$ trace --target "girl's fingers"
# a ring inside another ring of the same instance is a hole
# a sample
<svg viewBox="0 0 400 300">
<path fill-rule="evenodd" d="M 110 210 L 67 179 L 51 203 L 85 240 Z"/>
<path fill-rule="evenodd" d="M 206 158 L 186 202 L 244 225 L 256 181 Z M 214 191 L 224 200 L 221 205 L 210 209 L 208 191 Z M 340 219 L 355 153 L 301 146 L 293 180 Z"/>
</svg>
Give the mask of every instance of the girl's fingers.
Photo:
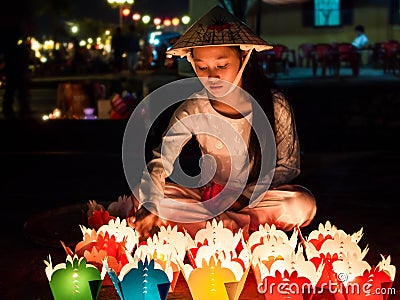
<svg viewBox="0 0 400 300">
<path fill-rule="evenodd" d="M 136 225 L 136 217 L 134 216 L 129 217 L 127 219 L 127 223 L 130 227 L 135 229 Z"/>
</svg>

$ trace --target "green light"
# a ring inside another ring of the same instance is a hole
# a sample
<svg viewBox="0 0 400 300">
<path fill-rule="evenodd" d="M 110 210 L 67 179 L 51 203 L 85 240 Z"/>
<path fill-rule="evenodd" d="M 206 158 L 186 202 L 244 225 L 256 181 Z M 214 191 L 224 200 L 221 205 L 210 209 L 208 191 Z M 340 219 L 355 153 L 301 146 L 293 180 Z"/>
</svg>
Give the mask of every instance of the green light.
<svg viewBox="0 0 400 300">
<path fill-rule="evenodd" d="M 182 17 L 181 20 L 183 24 L 187 25 L 190 21 L 191 20 L 189 16 L 186 15 Z"/>
<path fill-rule="evenodd" d="M 85 259 L 74 256 L 74 259 L 68 256 L 65 264 L 58 265 L 54 268 L 46 269 L 51 275 L 49 282 L 52 293 L 55 300 L 71 300 L 69 299 L 82 300 L 97 299 L 102 283 L 101 275 L 97 268 L 89 264 L 87 265 Z"/>
<path fill-rule="evenodd" d="M 150 21 L 151 17 L 149 15 L 145 15 L 142 17 L 142 21 L 144 24 L 148 24 Z"/>
</svg>

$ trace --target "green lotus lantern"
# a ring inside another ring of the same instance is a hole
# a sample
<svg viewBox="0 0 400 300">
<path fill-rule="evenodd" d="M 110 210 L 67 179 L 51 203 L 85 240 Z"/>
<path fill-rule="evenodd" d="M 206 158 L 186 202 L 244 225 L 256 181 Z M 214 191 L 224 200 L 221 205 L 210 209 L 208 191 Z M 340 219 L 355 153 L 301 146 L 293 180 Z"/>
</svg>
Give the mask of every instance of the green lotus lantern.
<svg viewBox="0 0 400 300">
<path fill-rule="evenodd" d="M 60 263 L 53 268 L 50 255 L 48 261 L 44 261 L 47 266 L 45 270 L 47 275 L 52 293 L 55 300 L 68 300 L 73 299 L 80 300 L 97 299 L 102 283 L 102 279 L 105 276 L 100 273 L 96 267 L 90 264 L 87 264 L 85 258 L 78 258 L 76 255 L 72 258 L 69 254 L 66 259 L 66 263 Z"/>
</svg>

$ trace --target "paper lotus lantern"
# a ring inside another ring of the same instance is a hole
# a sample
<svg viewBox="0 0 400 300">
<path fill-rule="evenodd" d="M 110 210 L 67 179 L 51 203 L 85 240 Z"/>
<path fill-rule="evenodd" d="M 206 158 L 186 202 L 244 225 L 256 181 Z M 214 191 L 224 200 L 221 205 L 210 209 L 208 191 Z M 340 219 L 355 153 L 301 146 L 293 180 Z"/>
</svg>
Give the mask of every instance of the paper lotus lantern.
<svg viewBox="0 0 400 300">
<path fill-rule="evenodd" d="M 132 252 L 134 248 L 139 242 L 139 237 L 135 230 L 127 224 L 126 218 L 121 220 L 118 216 L 115 220 L 111 220 L 106 224 L 101 226 L 97 231 L 98 233 L 101 232 L 105 233 L 107 232 L 111 235 L 115 236 L 117 242 L 121 242 L 125 241 L 125 246 L 128 251 Z"/>
<path fill-rule="evenodd" d="M 250 251 L 243 242 L 242 230 L 235 234 L 230 230 L 223 227 L 222 221 L 218 223 L 215 219 L 206 223 L 206 228 L 198 231 L 193 241 L 188 234 L 187 237 L 189 241 L 187 254 L 191 263 L 182 265 L 181 269 L 193 298 L 194 299 L 238 299 L 245 283 L 250 267 Z"/>
<path fill-rule="evenodd" d="M 190 267 L 193 269 L 198 267 L 202 265 L 204 260 L 208 262 L 212 258 L 221 262 L 222 267 L 229 267 L 235 275 L 236 279 L 239 280 L 242 278 L 243 274 L 247 269 L 250 265 L 250 257 L 248 249 L 244 249 L 238 254 L 233 251 L 229 251 L 221 250 L 217 248 L 213 245 L 205 245 L 207 244 L 199 246 L 199 247 L 192 258 Z M 187 267 L 185 268 L 186 274 L 191 269 Z"/>
<path fill-rule="evenodd" d="M 323 264 L 317 269 L 313 263 L 306 260 L 301 249 L 297 253 L 293 253 L 289 256 L 284 256 L 267 265 L 262 257 L 259 257 L 259 262 L 253 266 L 254 273 L 259 273 L 257 282 L 258 284 L 258 292 L 264 294 L 265 298 L 269 300 L 292 299 L 294 300 L 299 299 L 299 300 L 311 298 L 314 293 L 316 284 L 320 278 L 323 268 Z"/>
<path fill-rule="evenodd" d="M 83 226 L 80 226 L 83 236 L 83 240 L 78 243 L 75 247 L 75 254 L 81 257 L 85 257 L 87 261 L 96 266 L 100 270 L 103 265 L 102 261 L 107 257 L 108 261 L 108 265 L 112 267 L 118 274 L 122 267 L 129 262 L 129 258 L 135 246 L 137 245 L 138 239 L 136 232 L 126 224 L 126 220 L 120 221 L 118 217 L 114 220 L 110 220 L 109 224 L 101 226 L 97 231 L 93 229 L 89 229 Z M 103 285 L 109 285 L 112 283 L 107 276 L 103 282 Z"/>
<path fill-rule="evenodd" d="M 340 275 L 339 278 L 343 285 L 343 290 L 346 295 L 347 300 L 360 300 L 365 299 L 378 300 L 387 299 L 389 293 L 380 293 L 380 291 L 388 291 L 391 287 L 393 283 L 396 271 L 396 267 L 390 264 L 390 255 L 386 258 L 382 256 L 382 259 L 376 267 L 372 267 L 365 261 L 360 261 L 356 255 L 353 256 L 343 257 L 343 259 L 336 261 L 332 264 L 334 272 Z"/>
<path fill-rule="evenodd" d="M 188 242 L 188 249 L 187 253 L 190 261 L 193 267 L 197 266 L 195 262 L 196 258 L 201 261 L 204 257 L 208 260 L 211 256 L 220 252 L 226 254 L 233 253 L 237 254 L 242 249 L 247 248 L 243 240 L 243 232 L 241 229 L 235 234 L 229 229 L 224 227 L 222 221 L 218 222 L 214 218 L 211 222 L 207 222 L 205 228 L 199 230 L 195 235 L 194 241 L 189 234 L 186 235 Z M 198 251 L 202 252 L 204 253 L 198 256 Z M 222 255 L 219 259 L 223 259 Z"/>
<path fill-rule="evenodd" d="M 229 248 L 235 248 L 241 240 L 243 236 L 242 234 L 242 230 L 239 230 L 235 235 L 229 228 L 224 228 L 223 221 L 217 222 L 215 218 L 211 222 L 207 222 L 205 228 L 200 230 L 195 234 L 195 238 L 192 242 L 192 245 L 198 243 L 198 242 L 202 243 L 206 240 L 210 243 L 214 244 L 218 247 L 226 249 Z M 190 239 L 189 243 L 188 247 L 190 247 Z"/>
<path fill-rule="evenodd" d="M 108 238 L 113 237 L 116 243 L 123 245 L 128 252 L 131 253 L 138 243 L 139 238 L 135 230 L 128 225 L 125 219 L 121 221 L 118 217 L 117 219 L 110 220 L 108 224 L 102 225 L 97 231 L 93 229 L 87 228 L 84 226 L 80 225 L 80 228 L 83 235 L 83 240 L 77 244 L 75 250 L 76 252 L 87 249 L 88 245 L 98 244 L 99 236 L 105 237 L 107 235 Z"/>
<path fill-rule="evenodd" d="M 115 219 L 115 217 L 111 216 L 108 211 L 103 210 L 105 209 L 101 209 L 99 210 L 95 210 L 92 215 L 88 217 L 88 225 L 96 230 L 106 223 L 107 225 L 109 221 Z"/>
<path fill-rule="evenodd" d="M 103 262 L 118 294 L 121 300 L 127 300 L 134 299 L 137 300 L 143 299 L 154 300 L 165 300 L 167 297 L 170 285 L 170 281 L 167 275 L 154 260 L 148 260 L 146 259 L 143 261 L 136 258 L 135 261 L 128 264 L 123 267 L 118 277 L 113 269 L 108 267 L 106 260 Z"/>
<path fill-rule="evenodd" d="M 187 264 L 182 267 L 182 271 L 187 282 L 193 299 L 198 300 L 205 299 L 228 300 L 238 299 L 242 290 L 250 268 L 245 269 L 242 273 L 242 277 L 238 279 L 234 272 L 234 266 L 226 263 L 222 266 L 222 261 L 213 256 L 208 261 L 204 258 L 197 268 L 195 268 Z"/>
<path fill-rule="evenodd" d="M 283 259 L 283 257 L 290 257 L 294 254 L 297 243 L 297 233 L 294 231 L 290 240 L 284 231 L 276 229 L 275 225 L 270 225 L 266 224 L 264 225 L 260 225 L 258 230 L 254 232 L 249 236 L 248 245 L 251 251 L 252 257 L 252 266 L 255 277 L 258 284 L 261 284 L 267 273 L 263 271 L 265 266 L 268 270 L 275 261 Z"/>
<path fill-rule="evenodd" d="M 118 217 L 122 219 L 127 218 L 131 213 L 134 207 L 133 204 L 132 198 L 125 195 L 123 196 L 119 196 L 117 201 L 112 202 L 108 205 L 107 210 L 112 216 Z"/>
<path fill-rule="evenodd" d="M 147 257 L 157 262 L 166 273 L 171 280 L 170 290 L 173 291 L 176 285 L 180 271 L 180 267 L 183 263 L 186 249 L 186 237 L 180 232 L 173 230 L 169 226 L 166 230 L 165 227 L 160 227 L 162 228 L 160 232 L 147 239 L 146 242 L 140 244 L 136 250 L 134 255 L 143 260 Z M 170 275 L 169 270 L 173 272 Z"/>
<path fill-rule="evenodd" d="M 80 300 L 97 299 L 105 273 L 101 274 L 97 268 L 91 264 L 87 264 L 85 258 L 79 258 L 76 256 L 72 257 L 68 255 L 66 259 L 66 263 L 60 263 L 53 268 L 50 256 L 49 257 L 49 261 L 45 261 L 46 266 L 45 271 L 48 278 L 52 293 L 55 300 L 66 300 L 75 299 Z"/>
<path fill-rule="evenodd" d="M 307 242 L 314 245 L 315 249 L 319 251 L 322 245 L 326 240 L 331 239 L 335 236 L 342 238 L 346 238 L 349 236 L 345 231 L 339 229 L 334 225 L 327 221 L 324 226 L 321 222 L 318 227 L 318 230 L 314 230 L 310 233 L 308 237 Z M 359 231 L 351 235 L 350 236 L 350 242 L 357 244 L 363 236 L 363 230 L 362 227 Z"/>
<path fill-rule="evenodd" d="M 160 226 L 160 230 L 156 234 L 157 238 L 160 243 L 164 243 L 172 245 L 176 250 L 177 254 L 177 259 L 181 260 L 182 261 L 184 260 L 189 241 L 188 236 L 188 234 L 184 234 L 183 232 L 179 232 L 177 226 L 171 227 L 169 224 L 167 227 L 163 226 Z"/>
<path fill-rule="evenodd" d="M 367 262 L 363 260 L 368 251 L 367 247 L 363 250 L 357 245 L 363 234 L 362 229 L 355 233 L 350 235 L 327 222 L 325 225 L 320 224 L 318 229 L 311 232 L 306 243 L 306 252 L 308 259 L 317 266 L 323 264 L 324 268 L 317 286 L 319 294 L 333 294 L 335 300 L 343 299 L 350 300 L 366 299 L 377 300 L 387 299 L 387 295 L 383 295 L 379 293 L 378 289 L 391 287 L 394 279 L 395 271 L 395 267 L 390 264 L 390 256 L 379 263 L 377 267 L 371 267 Z"/>
<path fill-rule="evenodd" d="M 103 205 L 98 203 L 94 200 L 89 200 L 87 204 L 88 208 L 87 214 L 89 227 L 94 228 L 95 230 L 99 229 L 103 225 L 108 224 L 110 220 L 113 220 L 117 218 L 124 219 L 130 216 L 134 208 L 132 198 L 125 195 L 123 196 L 119 196 L 117 201 L 111 202 L 106 209 Z"/>
<path fill-rule="evenodd" d="M 264 225 L 260 224 L 258 230 L 252 233 L 249 237 L 248 241 L 249 247 L 253 250 L 256 246 L 264 243 L 264 241 L 267 241 L 273 238 L 276 240 L 281 240 L 283 244 L 288 245 L 291 249 L 295 249 L 297 242 L 297 231 L 294 231 L 290 239 L 289 239 L 287 235 L 284 231 L 276 229 L 276 227 L 273 223 L 272 225 L 266 224 Z"/>
<path fill-rule="evenodd" d="M 330 290 L 325 293 L 332 293 L 333 290 L 337 299 L 340 297 L 344 298 L 344 291 L 346 287 L 341 276 L 345 276 L 340 273 L 336 273 L 333 268 L 333 265 L 341 265 L 342 262 L 351 260 L 352 263 L 355 267 L 355 262 L 358 262 L 357 267 L 363 269 L 366 267 L 366 263 L 362 261 L 368 251 L 368 247 L 362 251 L 358 244 L 363 234 L 362 229 L 355 233 L 350 235 L 327 222 L 324 224 L 326 225 L 320 224 L 317 230 L 312 231 L 307 239 L 306 245 L 306 254 L 309 260 L 314 263 L 317 268 L 320 264 L 324 264 L 324 268 L 317 286 L 320 289 L 318 293 L 322 293 L 322 290 Z"/>
<path fill-rule="evenodd" d="M 259 230 L 254 232 L 250 235 L 248 243 L 252 254 L 252 267 L 258 288 L 258 292 L 264 295 L 267 300 L 290 299 L 305 299 L 311 297 L 314 292 L 314 288 L 320 277 L 322 270 L 322 265 L 319 269 L 311 262 L 306 260 L 301 247 L 296 251 L 298 234 L 295 230 L 289 239 L 287 235 L 284 231 L 276 229 L 275 225 L 264 224 L 259 226 Z"/>
<path fill-rule="evenodd" d="M 180 271 L 180 266 L 183 262 L 179 260 L 178 261 L 175 248 L 171 245 L 167 244 L 157 244 L 149 245 L 141 244 L 135 252 L 135 256 L 142 260 L 146 258 L 153 260 L 158 263 L 161 269 L 167 274 L 170 279 L 171 285 L 171 291 L 173 291 L 176 285 L 177 281 Z"/>
</svg>

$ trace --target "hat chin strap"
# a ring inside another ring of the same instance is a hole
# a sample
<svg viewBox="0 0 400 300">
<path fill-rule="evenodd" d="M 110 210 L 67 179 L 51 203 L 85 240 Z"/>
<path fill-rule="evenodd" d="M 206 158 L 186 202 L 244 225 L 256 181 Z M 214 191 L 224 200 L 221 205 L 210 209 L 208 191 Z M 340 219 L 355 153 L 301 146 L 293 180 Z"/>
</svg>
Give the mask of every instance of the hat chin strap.
<svg viewBox="0 0 400 300">
<path fill-rule="evenodd" d="M 233 91 L 237 86 L 242 76 L 244 69 L 246 66 L 248 62 L 253 49 L 255 48 L 250 48 L 247 53 L 243 62 L 235 78 L 235 79 L 226 93 L 221 96 L 218 96 L 219 99 L 220 98 L 224 97 Z M 193 58 L 190 52 L 189 51 L 186 55 L 187 60 L 191 63 L 192 67 L 196 74 L 198 76 Z M 206 88 L 214 97 L 217 97 L 216 95 L 215 95 L 210 91 Z"/>
</svg>

